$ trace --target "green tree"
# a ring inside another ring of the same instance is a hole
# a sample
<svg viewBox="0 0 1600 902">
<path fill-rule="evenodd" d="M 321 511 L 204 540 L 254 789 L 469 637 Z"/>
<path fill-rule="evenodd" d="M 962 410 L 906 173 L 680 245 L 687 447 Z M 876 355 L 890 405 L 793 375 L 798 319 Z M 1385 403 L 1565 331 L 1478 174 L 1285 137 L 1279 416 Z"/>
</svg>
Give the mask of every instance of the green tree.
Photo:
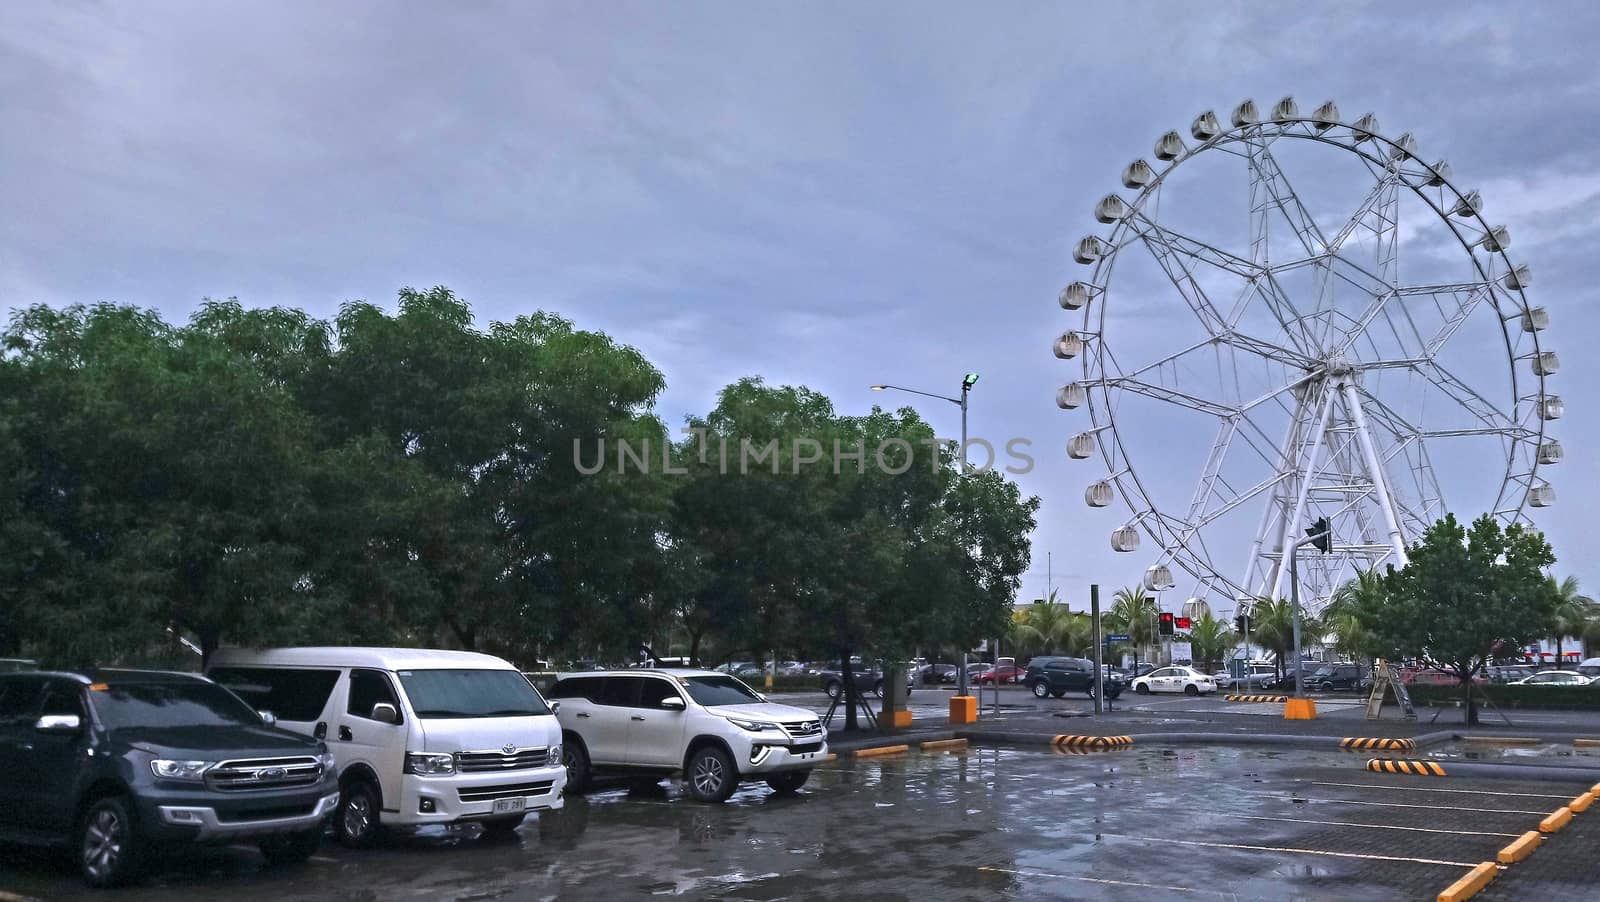
<svg viewBox="0 0 1600 902">
<path fill-rule="evenodd" d="M 1015 644 L 1024 649 L 1047 655 L 1061 653 L 1080 657 L 1092 642 L 1092 625 L 1086 614 L 1072 612 L 1067 604 L 1058 601 L 1056 592 L 1052 591 L 1048 599 L 1019 609 L 1016 613 L 1012 637 Z"/>
<path fill-rule="evenodd" d="M 1481 516 L 1465 529 L 1450 514 L 1426 530 L 1418 543 L 1409 549 L 1409 562 L 1401 570 L 1388 569 L 1381 598 L 1369 598 L 1363 608 L 1363 618 L 1374 635 L 1375 646 L 1385 656 L 1421 658 L 1455 674 L 1461 684 L 1468 724 L 1477 723 L 1477 712 L 1470 679 L 1489 660 L 1496 645 L 1523 646 L 1552 632 L 1558 600 L 1557 588 L 1543 572 L 1556 559 L 1543 537 L 1518 523 L 1504 528 L 1490 515 Z"/>
<path fill-rule="evenodd" d="M 1228 654 L 1240 641 L 1240 637 L 1227 621 L 1215 618 L 1208 609 L 1192 623 L 1189 638 L 1194 661 L 1207 673 L 1213 672 L 1226 658 Z"/>
<path fill-rule="evenodd" d="M 1549 577 L 1556 600 L 1553 616 L 1553 632 L 1557 648 L 1557 669 L 1564 664 L 1563 643 L 1568 636 L 1582 640 L 1600 615 L 1595 600 L 1581 592 L 1577 578 L 1570 575 L 1557 582 L 1554 576 Z"/>
<path fill-rule="evenodd" d="M 1148 652 L 1158 640 L 1158 613 L 1156 600 L 1139 587 L 1123 587 L 1114 593 L 1110 609 L 1103 615 L 1106 623 L 1107 632 L 1128 635 L 1136 658 L 1141 649 L 1146 650 L 1145 660 L 1151 660 L 1154 656 Z"/>
<path fill-rule="evenodd" d="M 1375 638 L 1363 619 L 1361 611 L 1373 604 L 1381 602 L 1385 590 L 1383 573 L 1375 569 L 1362 571 L 1342 585 L 1332 596 L 1320 615 L 1321 628 L 1330 639 L 1335 650 L 1358 661 L 1370 660 L 1376 655 Z"/>
<path fill-rule="evenodd" d="M 1273 653 L 1278 677 L 1280 682 L 1289 676 L 1291 667 L 1299 663 L 1293 661 L 1294 639 L 1294 609 L 1289 599 L 1258 598 L 1251 613 L 1252 641 Z M 1301 609 L 1301 629 L 1302 647 L 1321 633 L 1321 626 L 1316 619 Z"/>
</svg>

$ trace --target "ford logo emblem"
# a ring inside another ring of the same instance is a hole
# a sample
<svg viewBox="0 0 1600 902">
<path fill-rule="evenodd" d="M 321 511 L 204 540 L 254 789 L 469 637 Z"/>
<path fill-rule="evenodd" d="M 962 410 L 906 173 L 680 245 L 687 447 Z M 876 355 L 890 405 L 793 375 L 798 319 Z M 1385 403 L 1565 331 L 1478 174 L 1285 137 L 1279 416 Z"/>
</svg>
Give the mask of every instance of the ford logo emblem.
<svg viewBox="0 0 1600 902">
<path fill-rule="evenodd" d="M 507 755 L 515 754 L 517 747 L 514 743 L 507 743 L 502 748 L 502 752 Z"/>
<path fill-rule="evenodd" d="M 282 767 L 272 767 L 260 769 L 256 773 L 256 778 L 259 780 L 281 779 L 287 776 L 287 770 Z"/>
</svg>

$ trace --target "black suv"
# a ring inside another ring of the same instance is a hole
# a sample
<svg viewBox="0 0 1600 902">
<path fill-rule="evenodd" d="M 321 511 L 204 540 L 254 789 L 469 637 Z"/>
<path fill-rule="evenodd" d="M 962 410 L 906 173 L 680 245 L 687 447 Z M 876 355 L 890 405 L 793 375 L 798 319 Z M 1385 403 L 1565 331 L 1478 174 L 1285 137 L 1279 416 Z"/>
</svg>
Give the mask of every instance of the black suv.
<svg viewBox="0 0 1600 902">
<path fill-rule="evenodd" d="M 191 843 L 229 843 L 251 838 L 271 863 L 301 862 L 314 852 L 339 798 L 334 761 L 323 743 L 273 727 L 271 715 L 256 712 L 230 691 L 198 675 L 115 670 L 84 673 L 22 672 L 0 674 L 0 812 L 0 835 L 13 841 L 73 846 L 84 879 L 93 886 L 112 886 L 133 879 L 150 853 Z"/>
<path fill-rule="evenodd" d="M 1050 696 L 1060 698 L 1069 692 L 1084 692 L 1092 698 L 1095 690 L 1095 664 L 1087 659 L 1064 657 L 1035 657 L 1029 661 L 1022 682 L 1040 699 Z M 1109 672 L 1104 677 L 1105 694 L 1108 699 L 1116 699 L 1126 686 L 1125 680 L 1117 672 Z"/>
<path fill-rule="evenodd" d="M 1307 688 L 1325 692 L 1337 690 L 1355 690 L 1365 688 L 1370 684 L 1364 667 L 1353 664 L 1330 664 L 1324 665 L 1305 678 Z"/>
</svg>

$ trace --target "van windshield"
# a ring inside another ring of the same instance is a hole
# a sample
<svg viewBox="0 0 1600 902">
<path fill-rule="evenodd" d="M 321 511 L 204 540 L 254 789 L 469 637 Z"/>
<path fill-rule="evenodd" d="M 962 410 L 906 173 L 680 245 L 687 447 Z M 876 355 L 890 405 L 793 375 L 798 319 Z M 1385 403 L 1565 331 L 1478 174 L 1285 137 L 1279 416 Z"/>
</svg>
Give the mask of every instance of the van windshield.
<svg viewBox="0 0 1600 902">
<path fill-rule="evenodd" d="M 424 719 L 478 718 L 547 715 L 551 713 L 544 700 L 520 672 L 513 670 L 441 669 L 437 670 L 401 670 L 398 675 L 417 717 Z"/>
</svg>

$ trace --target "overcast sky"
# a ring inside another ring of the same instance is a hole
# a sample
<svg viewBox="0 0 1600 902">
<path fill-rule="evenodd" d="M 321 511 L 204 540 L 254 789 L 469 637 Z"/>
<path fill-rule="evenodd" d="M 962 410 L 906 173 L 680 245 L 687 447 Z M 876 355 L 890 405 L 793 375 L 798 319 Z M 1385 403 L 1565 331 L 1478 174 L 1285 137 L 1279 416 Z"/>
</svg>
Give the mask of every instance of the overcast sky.
<svg viewBox="0 0 1600 902">
<path fill-rule="evenodd" d="M 1331 97 L 1349 119 L 1371 110 L 1389 133 L 1415 132 L 1425 158 L 1448 157 L 1461 184 L 1483 189 L 1487 216 L 1510 227 L 1514 257 L 1537 271 L 1532 300 L 1549 308 L 1564 368 L 1550 385 L 1567 400 L 1557 506 L 1537 516 L 1569 571 L 1600 591 L 1600 531 L 1579 525 L 1600 503 L 1594 470 L 1596 365 L 1580 349 L 1598 334 L 1595 242 L 1600 229 L 1600 70 L 1593 65 L 1600 15 L 1590 3 L 1298 4 L 1149 4 L 175 3 L 11 2 L 0 7 L 0 297 L 7 306 L 107 301 L 153 306 L 179 321 L 205 296 L 299 306 L 324 317 L 349 298 L 391 303 L 400 286 L 451 286 L 487 321 L 547 308 L 641 348 L 668 377 L 659 411 L 671 424 L 711 407 L 718 388 L 746 374 L 819 389 L 852 414 L 889 400 L 866 386 L 885 381 L 954 395 L 966 370 L 983 374 L 972 396 L 972 433 L 992 439 L 1031 438 L 1039 466 L 1020 483 L 1045 501 L 1021 600 L 1044 594 L 1049 551 L 1057 587 L 1078 608 L 1092 580 L 1109 588 L 1137 581 L 1150 555 L 1113 555 L 1107 537 L 1126 511 L 1087 509 L 1081 491 L 1105 466 L 1066 460 L 1060 448 L 1087 420 L 1055 408 L 1052 392 L 1076 370 L 1050 356 L 1050 340 L 1070 323 L 1054 300 L 1062 284 L 1083 275 L 1069 254 L 1125 165 L 1202 111 L 1295 95 L 1304 111 Z M 1155 441 L 1138 450 L 1136 467 L 1191 486 L 1204 461 Z M 905 396 L 946 436 L 960 428 L 955 407 Z M 1485 343 L 1484 366 L 1506 371 L 1505 348 Z M 1244 177 L 1210 190 L 1246 192 Z"/>
</svg>

